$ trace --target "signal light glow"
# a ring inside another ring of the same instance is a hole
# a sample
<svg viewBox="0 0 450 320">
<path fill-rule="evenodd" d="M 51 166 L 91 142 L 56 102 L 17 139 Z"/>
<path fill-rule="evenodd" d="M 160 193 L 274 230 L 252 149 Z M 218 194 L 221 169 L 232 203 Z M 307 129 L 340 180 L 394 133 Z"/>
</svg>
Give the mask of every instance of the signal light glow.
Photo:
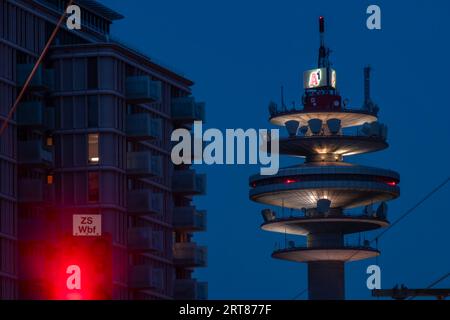
<svg viewBox="0 0 450 320">
<path fill-rule="evenodd" d="M 53 300 L 108 300 L 112 298 L 112 240 L 110 235 L 98 237 L 80 237 L 66 236 L 61 242 L 57 252 L 52 260 L 52 266 L 49 273 L 49 280 L 51 293 L 49 298 Z"/>
<path fill-rule="evenodd" d="M 298 181 L 295 179 L 291 179 L 289 178 L 285 180 L 285 184 L 290 184 L 295 183 Z"/>
</svg>

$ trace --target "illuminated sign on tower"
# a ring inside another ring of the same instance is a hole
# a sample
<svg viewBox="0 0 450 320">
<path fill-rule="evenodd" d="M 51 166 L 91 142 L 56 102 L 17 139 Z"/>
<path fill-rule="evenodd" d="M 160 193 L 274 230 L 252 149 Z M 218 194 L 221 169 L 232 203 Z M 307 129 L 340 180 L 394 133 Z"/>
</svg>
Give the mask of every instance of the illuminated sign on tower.
<svg viewBox="0 0 450 320">
<path fill-rule="evenodd" d="M 318 68 L 314 69 L 305 71 L 303 76 L 304 88 L 306 89 L 326 87 L 332 87 L 334 90 L 336 87 L 336 70 L 329 68 Z"/>
</svg>

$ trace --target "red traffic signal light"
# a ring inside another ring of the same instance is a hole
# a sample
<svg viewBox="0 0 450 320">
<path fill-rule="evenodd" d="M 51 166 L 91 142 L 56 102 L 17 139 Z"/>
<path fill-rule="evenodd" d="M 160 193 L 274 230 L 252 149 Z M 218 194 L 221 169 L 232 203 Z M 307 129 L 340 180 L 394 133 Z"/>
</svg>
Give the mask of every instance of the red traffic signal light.
<svg viewBox="0 0 450 320">
<path fill-rule="evenodd" d="M 112 238 L 108 235 L 104 235 L 99 237 L 82 237 L 66 236 L 60 244 L 52 265 L 52 270 L 49 274 L 51 286 L 51 298 L 57 300 L 99 300 L 112 299 Z"/>
</svg>

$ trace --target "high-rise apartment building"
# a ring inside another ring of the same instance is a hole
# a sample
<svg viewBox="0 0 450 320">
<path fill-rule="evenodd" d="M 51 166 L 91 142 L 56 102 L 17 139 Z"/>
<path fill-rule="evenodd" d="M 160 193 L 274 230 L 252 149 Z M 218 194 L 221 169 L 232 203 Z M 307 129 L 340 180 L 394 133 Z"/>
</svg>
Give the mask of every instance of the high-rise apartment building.
<svg viewBox="0 0 450 320">
<path fill-rule="evenodd" d="M 192 121 L 204 119 L 204 104 L 197 102 L 191 95 L 192 81 L 115 40 L 109 34 L 111 23 L 123 16 L 95 1 L 81 0 L 75 2 L 82 10 L 82 30 L 68 30 L 64 23 L 43 62 L 40 66 L 7 128 L 0 138 L 0 299 L 206 299 L 208 285 L 191 277 L 194 268 L 206 266 L 206 248 L 192 241 L 193 232 L 206 230 L 206 213 L 197 209 L 192 203 L 192 196 L 205 194 L 206 177 L 185 165 L 175 167 L 170 160 L 171 145 L 170 134 L 176 128 L 190 128 Z M 4 121 L 8 112 L 67 4 L 65 0 L 0 0 L 0 121 Z M 102 236 L 73 236 L 73 215 L 101 216 Z M 81 268 L 83 286 L 70 288 L 66 280 L 73 265 Z"/>
</svg>

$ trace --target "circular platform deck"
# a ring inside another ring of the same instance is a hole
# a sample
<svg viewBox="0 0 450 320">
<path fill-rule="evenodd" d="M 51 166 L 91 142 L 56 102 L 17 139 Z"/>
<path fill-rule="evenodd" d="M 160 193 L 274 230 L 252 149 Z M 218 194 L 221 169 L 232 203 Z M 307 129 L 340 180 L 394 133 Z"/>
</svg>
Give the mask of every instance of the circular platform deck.
<svg viewBox="0 0 450 320">
<path fill-rule="evenodd" d="M 261 224 L 261 229 L 266 231 L 283 233 L 306 236 L 311 233 L 318 232 L 341 232 L 344 234 L 348 234 L 369 231 L 389 226 L 389 222 L 387 220 L 363 215 L 356 216 L 342 215 L 343 216 L 301 217 L 293 217 L 281 218 Z"/>
<path fill-rule="evenodd" d="M 275 125 L 284 126 L 287 121 L 294 120 L 299 122 L 301 126 L 307 125 L 309 120 L 314 119 L 321 119 L 325 124 L 328 119 L 340 119 L 342 128 L 357 126 L 363 125 L 365 122 L 369 123 L 373 122 L 377 120 L 377 116 L 369 111 L 363 110 L 355 110 L 348 109 L 341 111 L 315 111 L 294 110 L 276 114 L 270 118 L 270 122 Z"/>
<path fill-rule="evenodd" d="M 329 248 L 317 248 L 297 247 L 285 249 L 273 251 L 272 257 L 274 258 L 296 262 L 337 261 L 356 261 L 376 257 L 381 253 L 377 250 L 369 247 L 351 247 Z"/>
<path fill-rule="evenodd" d="M 339 162 L 325 163 L 310 163 L 292 167 L 280 169 L 277 175 L 267 176 L 255 175 L 250 178 L 251 189 L 249 194 L 250 200 L 266 204 L 295 209 L 307 208 L 315 208 L 319 199 L 330 199 L 332 208 L 350 208 L 367 205 L 375 202 L 391 200 L 399 196 L 400 190 L 397 185 L 400 176 L 394 171 Z"/>
</svg>

